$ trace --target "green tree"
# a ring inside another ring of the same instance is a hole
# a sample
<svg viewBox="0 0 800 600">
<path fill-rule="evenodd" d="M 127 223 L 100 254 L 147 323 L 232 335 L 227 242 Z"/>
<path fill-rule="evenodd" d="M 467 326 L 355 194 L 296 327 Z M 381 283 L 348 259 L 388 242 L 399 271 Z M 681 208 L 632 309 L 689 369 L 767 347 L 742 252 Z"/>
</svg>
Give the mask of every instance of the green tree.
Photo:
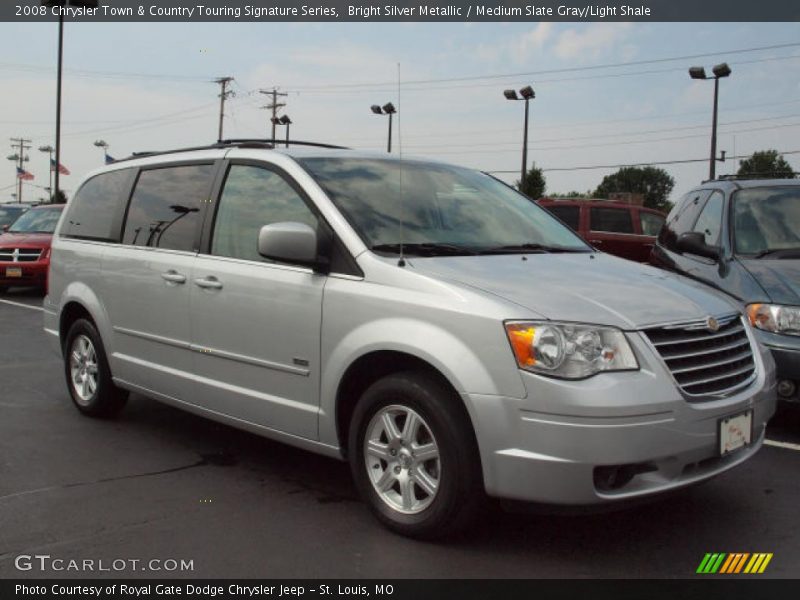
<svg viewBox="0 0 800 600">
<path fill-rule="evenodd" d="M 790 164 L 779 154 L 777 150 L 767 150 L 755 152 L 750 158 L 740 161 L 737 176 L 751 178 L 795 178 L 795 174 Z"/>
<path fill-rule="evenodd" d="M 547 195 L 550 198 L 592 198 L 593 194 L 592 190 L 588 190 L 585 192 L 579 192 L 576 190 L 565 193 L 551 193 Z"/>
<path fill-rule="evenodd" d="M 533 166 L 526 174 L 522 181 L 517 181 L 516 184 L 518 190 L 529 197 L 535 200 L 540 198 L 544 195 L 546 188 L 546 180 L 541 169 Z"/>
<path fill-rule="evenodd" d="M 644 206 L 666 212 L 672 207 L 668 198 L 674 186 L 674 180 L 664 169 L 648 166 L 646 167 L 623 167 L 616 172 L 605 177 L 595 191 L 594 195 L 599 198 L 608 198 L 610 193 L 621 192 L 639 193 L 644 195 Z"/>
<path fill-rule="evenodd" d="M 67 202 L 67 197 L 63 190 L 59 189 L 53 198 L 53 203 L 62 204 Z"/>
</svg>

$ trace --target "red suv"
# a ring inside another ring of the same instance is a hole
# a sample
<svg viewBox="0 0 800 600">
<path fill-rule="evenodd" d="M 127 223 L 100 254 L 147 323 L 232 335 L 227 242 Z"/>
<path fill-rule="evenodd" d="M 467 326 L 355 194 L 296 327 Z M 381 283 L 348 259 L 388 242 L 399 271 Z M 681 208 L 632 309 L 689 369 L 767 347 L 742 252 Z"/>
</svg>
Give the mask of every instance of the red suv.
<svg viewBox="0 0 800 600">
<path fill-rule="evenodd" d="M 0 291 L 5 291 L 9 286 L 35 286 L 46 290 L 50 258 L 50 251 L 52 236 L 61 214 L 64 205 L 46 205 L 32 208 L 20 216 L 0 237 Z"/>
<path fill-rule="evenodd" d="M 657 236 L 665 220 L 665 215 L 656 210 L 635 205 L 604 200 L 557 199 L 543 198 L 536 202 L 556 216 L 588 242 L 602 251 L 631 260 L 644 263 L 648 261 Z"/>
</svg>

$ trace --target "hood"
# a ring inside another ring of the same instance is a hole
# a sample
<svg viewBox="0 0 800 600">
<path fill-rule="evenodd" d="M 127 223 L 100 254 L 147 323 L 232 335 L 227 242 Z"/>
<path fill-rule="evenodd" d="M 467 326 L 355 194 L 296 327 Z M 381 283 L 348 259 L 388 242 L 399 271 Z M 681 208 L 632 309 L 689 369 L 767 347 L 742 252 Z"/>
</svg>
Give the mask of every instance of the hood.
<svg viewBox="0 0 800 600">
<path fill-rule="evenodd" d="M 7 233 L 0 235 L 0 247 L 28 247 L 45 248 L 51 245 L 53 234 L 45 233 Z"/>
<path fill-rule="evenodd" d="M 711 315 L 729 314 L 738 310 L 730 301 L 708 287 L 684 277 L 602 253 L 558 254 L 528 254 L 525 261 L 521 255 L 415 258 L 408 261 L 413 268 L 424 274 L 479 289 L 531 310 L 531 317 L 609 325 L 627 329 L 636 329 L 668 322 L 692 321 Z"/>
<path fill-rule="evenodd" d="M 800 305 L 800 259 L 765 259 L 745 259 L 740 261 L 745 268 L 761 286 L 768 295 L 773 303 L 779 304 Z"/>
</svg>

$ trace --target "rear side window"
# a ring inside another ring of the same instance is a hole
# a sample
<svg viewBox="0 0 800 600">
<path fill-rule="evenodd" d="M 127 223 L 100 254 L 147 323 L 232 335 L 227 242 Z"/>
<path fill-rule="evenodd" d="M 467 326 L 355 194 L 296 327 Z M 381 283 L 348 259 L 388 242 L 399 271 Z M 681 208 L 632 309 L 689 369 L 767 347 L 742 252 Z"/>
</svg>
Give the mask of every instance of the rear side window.
<svg viewBox="0 0 800 600">
<path fill-rule="evenodd" d="M 625 209 L 610 208 L 592 207 L 590 212 L 591 216 L 591 230 L 594 231 L 632 234 L 634 231 L 631 212 Z"/>
<path fill-rule="evenodd" d="M 202 210 L 209 197 L 214 171 L 214 164 L 186 165 L 146 170 L 140 173 L 129 207 L 123 237 L 123 244 L 187 251 L 197 251 L 196 240 L 202 218 Z"/>
<path fill-rule="evenodd" d="M 580 208 L 576 206 L 567 206 L 549 205 L 543 207 L 557 217 L 573 230 L 578 231 L 579 227 Z"/>
<path fill-rule="evenodd" d="M 654 237 L 658 235 L 665 221 L 664 217 L 648 212 L 640 211 L 640 218 L 642 234 L 645 235 Z"/>
<path fill-rule="evenodd" d="M 124 169 L 97 175 L 84 184 L 69 204 L 60 235 L 83 239 L 119 242 L 119 214 L 126 201 L 133 169 Z"/>
</svg>

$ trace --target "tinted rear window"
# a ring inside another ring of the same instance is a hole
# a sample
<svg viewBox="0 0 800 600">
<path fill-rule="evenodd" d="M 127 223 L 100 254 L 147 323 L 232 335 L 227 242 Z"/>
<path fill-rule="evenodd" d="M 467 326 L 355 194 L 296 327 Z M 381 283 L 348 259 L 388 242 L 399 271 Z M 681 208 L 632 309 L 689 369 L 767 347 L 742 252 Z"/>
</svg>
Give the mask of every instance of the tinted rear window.
<svg viewBox="0 0 800 600">
<path fill-rule="evenodd" d="M 137 182 L 128 211 L 123 237 L 124 244 L 188 251 L 196 250 L 195 242 L 202 216 L 202 208 L 209 197 L 214 168 L 213 164 L 169 167 L 142 171 Z"/>
<path fill-rule="evenodd" d="M 591 216 L 591 231 L 597 231 L 633 234 L 634 230 L 630 211 L 625 209 L 611 208 L 597 208 L 593 207 L 590 212 Z"/>
<path fill-rule="evenodd" d="M 579 228 L 580 209 L 576 206 L 567 206 L 549 205 L 544 207 L 576 232 Z"/>
<path fill-rule="evenodd" d="M 134 173 L 130 168 L 101 174 L 87 181 L 81 188 L 69 204 L 68 211 L 61 229 L 62 235 L 76 238 L 109 241 L 119 241 L 119 215 L 126 200 L 131 178 Z"/>
</svg>

